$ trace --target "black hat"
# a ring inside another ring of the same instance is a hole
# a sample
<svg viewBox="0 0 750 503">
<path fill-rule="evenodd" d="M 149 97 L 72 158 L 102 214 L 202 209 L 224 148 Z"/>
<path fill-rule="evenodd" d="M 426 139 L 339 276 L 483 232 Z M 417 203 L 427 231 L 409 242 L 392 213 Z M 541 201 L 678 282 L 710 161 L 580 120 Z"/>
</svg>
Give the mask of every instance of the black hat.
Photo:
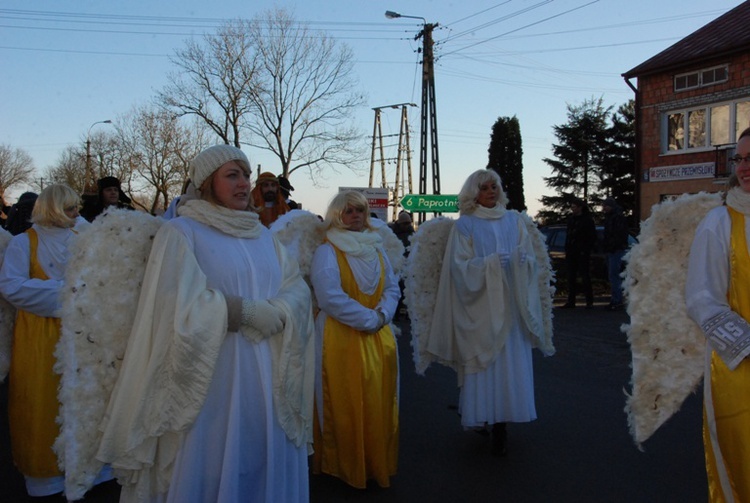
<svg viewBox="0 0 750 503">
<path fill-rule="evenodd" d="M 100 191 L 106 188 L 112 187 L 116 187 L 119 189 L 121 185 L 120 180 L 115 177 L 111 176 L 107 176 L 98 180 L 97 184 Z"/>
<path fill-rule="evenodd" d="M 277 178 L 280 186 L 282 188 L 289 192 L 294 191 L 294 188 L 289 181 L 288 178 L 284 177 L 283 175 L 279 175 Z"/>
<path fill-rule="evenodd" d="M 111 176 L 100 178 L 97 182 L 99 194 L 100 199 L 103 190 L 110 187 L 117 187 L 119 194 L 119 202 L 126 204 L 131 204 L 131 199 L 121 190 L 121 183 L 119 179 L 115 177 Z"/>
<path fill-rule="evenodd" d="M 32 192 L 25 192 L 18 198 L 17 205 L 26 205 L 33 206 L 39 194 Z"/>
<path fill-rule="evenodd" d="M 287 178 L 280 174 L 277 178 L 279 186 L 281 190 L 285 197 L 289 197 L 290 193 L 295 188 L 291 184 Z"/>
</svg>

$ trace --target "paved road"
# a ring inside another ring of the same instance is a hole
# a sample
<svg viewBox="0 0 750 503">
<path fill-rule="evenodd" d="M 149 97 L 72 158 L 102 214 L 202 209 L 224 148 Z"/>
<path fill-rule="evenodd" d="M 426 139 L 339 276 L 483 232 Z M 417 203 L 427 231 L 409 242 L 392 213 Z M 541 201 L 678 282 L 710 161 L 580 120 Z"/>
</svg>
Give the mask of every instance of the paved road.
<svg viewBox="0 0 750 503">
<path fill-rule="evenodd" d="M 311 500 L 322 503 L 355 502 L 369 503 L 485 501 L 530 502 L 705 502 L 707 498 L 701 439 L 701 397 L 692 395 L 678 413 L 644 445 L 644 453 L 637 449 L 628 435 L 623 392 L 630 380 L 630 359 L 628 343 L 618 327 L 627 322 L 626 313 L 605 311 L 600 309 L 554 310 L 556 355 L 548 358 L 535 354 L 535 384 L 539 419 L 531 423 L 509 425 L 509 456 L 497 459 L 489 454 L 488 438 L 462 430 L 455 408 L 458 395 L 454 373 L 436 365 L 423 376 L 414 375 L 407 324 L 399 340 L 401 360 L 401 442 L 399 471 L 389 489 L 352 490 L 332 477 L 311 478 Z M 5 409 L 6 386 L 0 387 L 0 501 L 24 501 L 22 481 L 10 464 Z M 117 486 L 113 484 L 85 497 L 86 502 L 116 502 Z"/>
</svg>

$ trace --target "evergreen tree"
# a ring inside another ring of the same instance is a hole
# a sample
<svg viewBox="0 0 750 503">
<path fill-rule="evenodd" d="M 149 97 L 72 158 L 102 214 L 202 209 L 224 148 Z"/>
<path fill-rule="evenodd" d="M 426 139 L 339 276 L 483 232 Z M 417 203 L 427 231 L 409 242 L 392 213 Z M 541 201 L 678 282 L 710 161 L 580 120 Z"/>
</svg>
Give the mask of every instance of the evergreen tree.
<svg viewBox="0 0 750 503">
<path fill-rule="evenodd" d="M 607 150 L 607 160 L 604 166 L 603 177 L 600 187 L 604 197 L 613 197 L 623 208 L 625 215 L 631 215 L 635 205 L 635 105 L 633 99 L 620 106 L 611 118 L 611 125 L 608 130 L 609 142 Z"/>
<path fill-rule="evenodd" d="M 604 107 L 602 98 L 596 99 L 592 98 L 577 106 L 567 104 L 568 123 L 552 127 L 559 143 L 553 144 L 554 158 L 542 159 L 552 168 L 552 176 L 544 178 L 546 185 L 554 189 L 557 195 L 553 196 L 542 196 L 541 201 L 545 208 L 536 217 L 545 223 L 563 221 L 572 199 L 579 198 L 590 204 L 592 199 L 598 201 L 601 197 L 600 185 L 604 177 L 604 168 L 609 144 L 607 123 L 612 107 Z"/>
<path fill-rule="evenodd" d="M 523 183 L 522 142 L 519 123 L 516 116 L 510 117 L 499 117 L 492 128 L 490 145 L 488 149 L 489 159 L 487 169 L 493 169 L 500 177 L 509 200 L 508 208 L 522 211 L 526 209 Z"/>
</svg>

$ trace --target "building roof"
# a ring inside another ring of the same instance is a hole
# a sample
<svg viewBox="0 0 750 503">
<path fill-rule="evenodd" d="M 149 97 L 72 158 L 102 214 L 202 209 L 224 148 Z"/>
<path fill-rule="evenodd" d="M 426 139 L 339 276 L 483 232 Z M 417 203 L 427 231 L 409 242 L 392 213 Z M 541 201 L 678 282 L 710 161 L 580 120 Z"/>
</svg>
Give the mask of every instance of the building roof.
<svg viewBox="0 0 750 503">
<path fill-rule="evenodd" d="M 702 61 L 729 55 L 750 49 L 750 0 L 748 0 L 731 10 L 644 62 L 623 74 L 624 78 L 629 78 L 664 72 L 690 64 L 700 63 Z"/>
</svg>

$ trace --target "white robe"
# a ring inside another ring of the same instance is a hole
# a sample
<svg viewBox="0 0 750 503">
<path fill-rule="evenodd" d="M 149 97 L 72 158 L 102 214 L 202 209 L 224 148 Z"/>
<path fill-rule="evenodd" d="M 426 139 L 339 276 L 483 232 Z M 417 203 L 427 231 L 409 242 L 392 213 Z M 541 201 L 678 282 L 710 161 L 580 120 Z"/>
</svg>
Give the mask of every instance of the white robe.
<svg viewBox="0 0 750 503">
<path fill-rule="evenodd" d="M 449 236 L 427 349 L 437 360 L 454 368 L 457 372 L 461 389 L 459 406 L 464 428 L 476 427 L 502 422 L 524 422 L 536 419 L 533 384 L 532 348 L 543 335 L 543 317 L 538 286 L 539 267 L 536 261 L 532 240 L 517 212 L 506 212 L 501 218 L 482 218 L 472 215 L 462 215 L 456 222 Z"/>
<path fill-rule="evenodd" d="M 293 262 L 286 259 L 284 250 L 265 227 L 257 239 L 239 239 L 182 216 L 165 223 L 156 236 L 145 276 L 137 315 L 123 365 L 104 420 L 104 434 L 98 458 L 113 465 L 124 486 L 121 501 L 225 502 L 248 501 L 273 503 L 309 500 L 306 442 L 311 441 L 311 426 L 313 346 L 305 344 L 312 333 L 310 293 Z M 284 332 L 256 343 L 237 332 L 227 333 L 227 310 L 224 294 L 254 299 L 277 299 L 288 315 Z"/>
</svg>

